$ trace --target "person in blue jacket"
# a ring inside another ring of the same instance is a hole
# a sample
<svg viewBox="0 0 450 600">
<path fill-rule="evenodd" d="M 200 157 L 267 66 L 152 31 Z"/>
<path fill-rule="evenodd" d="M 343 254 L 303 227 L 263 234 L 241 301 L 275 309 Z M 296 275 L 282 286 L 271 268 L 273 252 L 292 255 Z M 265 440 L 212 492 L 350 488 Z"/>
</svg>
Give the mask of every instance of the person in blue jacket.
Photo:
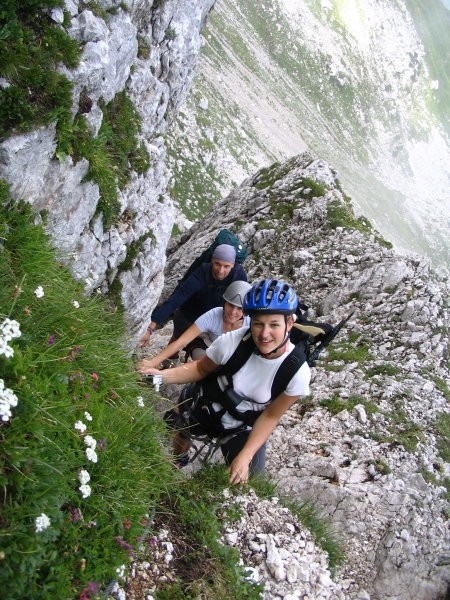
<svg viewBox="0 0 450 600">
<path fill-rule="evenodd" d="M 141 341 L 142 346 L 147 345 L 151 335 L 158 325 L 165 322 L 173 315 L 173 321 L 174 327 L 171 341 L 176 340 L 201 315 L 213 308 L 223 305 L 223 294 L 230 283 L 238 280 L 247 281 L 247 275 L 242 265 L 235 263 L 236 253 L 234 246 L 222 244 L 215 248 L 210 263 L 205 263 L 201 265 L 175 289 L 171 296 L 153 312 L 150 323 Z"/>
</svg>

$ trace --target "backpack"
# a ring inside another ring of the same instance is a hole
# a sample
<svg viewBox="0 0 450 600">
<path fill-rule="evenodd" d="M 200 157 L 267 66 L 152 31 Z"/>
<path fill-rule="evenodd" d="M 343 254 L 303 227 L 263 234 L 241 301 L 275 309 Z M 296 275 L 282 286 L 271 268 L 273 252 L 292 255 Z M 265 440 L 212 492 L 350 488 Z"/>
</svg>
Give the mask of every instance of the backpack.
<svg viewBox="0 0 450 600">
<path fill-rule="evenodd" d="M 199 382 L 190 384 L 183 389 L 178 402 L 180 419 L 183 428 L 188 430 L 195 435 L 204 434 L 211 438 L 218 438 L 240 432 L 252 426 L 262 411 L 254 411 L 238 412 L 237 407 L 245 398 L 236 393 L 232 385 L 232 377 L 247 361 L 256 348 L 249 328 L 232 355 L 219 371 Z M 269 403 L 285 390 L 291 379 L 305 361 L 311 366 L 315 366 L 318 356 L 334 338 L 352 315 L 352 313 L 334 327 L 327 323 L 315 323 L 306 319 L 307 307 L 302 304 L 290 336 L 295 347 L 278 368 L 273 381 Z M 232 429 L 223 427 L 221 420 L 226 411 L 243 424 Z M 226 377 L 227 385 L 223 391 L 218 382 L 218 377 Z M 220 410 L 214 410 L 213 402 L 222 405 Z"/>
<path fill-rule="evenodd" d="M 242 265 L 247 255 L 247 247 L 239 240 L 237 236 L 227 229 L 221 229 L 213 241 L 192 263 L 179 281 L 178 285 L 182 282 L 197 268 L 202 264 L 211 262 L 212 256 L 215 249 L 218 245 L 225 244 L 233 246 L 236 251 L 236 262 Z"/>
</svg>

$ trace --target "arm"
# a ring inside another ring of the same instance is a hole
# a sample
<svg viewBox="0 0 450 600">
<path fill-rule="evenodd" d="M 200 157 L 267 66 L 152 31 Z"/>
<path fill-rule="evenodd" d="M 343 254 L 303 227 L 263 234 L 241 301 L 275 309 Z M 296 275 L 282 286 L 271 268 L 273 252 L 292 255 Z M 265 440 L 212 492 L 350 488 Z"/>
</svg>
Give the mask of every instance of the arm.
<svg viewBox="0 0 450 600">
<path fill-rule="evenodd" d="M 140 361 L 139 365 L 140 369 L 150 367 L 157 368 L 160 363 L 180 350 L 201 333 L 201 331 L 198 326 L 194 323 L 178 338 L 168 345 L 168 346 L 152 359 L 147 359 Z"/>
<path fill-rule="evenodd" d="M 160 371 L 156 369 L 142 365 L 145 361 L 140 361 L 137 366 L 139 372 L 146 374 L 161 374 L 163 383 L 168 384 L 182 384 L 194 382 L 203 379 L 218 368 L 218 365 L 205 355 L 198 361 L 193 361 L 171 369 L 165 369 Z"/>
<path fill-rule="evenodd" d="M 249 470 L 249 466 L 254 455 L 267 440 L 277 425 L 283 415 L 299 398 L 299 396 L 292 396 L 282 393 L 265 409 L 257 419 L 254 425 L 246 443 L 240 452 L 235 458 L 230 466 L 230 484 L 243 483 L 248 482 Z"/>
<path fill-rule="evenodd" d="M 152 333 L 158 325 L 160 323 L 168 319 L 172 313 L 184 303 L 188 299 L 206 284 L 204 272 L 200 265 L 183 283 L 176 287 L 174 291 L 165 302 L 155 309 L 152 316 L 152 319 L 146 331 L 140 340 L 140 345 L 145 347 L 148 343 Z"/>
<path fill-rule="evenodd" d="M 152 319 L 146 331 L 140 340 L 140 345 L 143 347 L 147 345 L 150 339 L 151 335 L 155 329 L 157 325 Z"/>
<path fill-rule="evenodd" d="M 206 285 L 205 275 L 201 265 L 184 281 L 180 285 L 176 287 L 174 291 L 163 304 L 160 305 L 153 313 L 152 318 L 152 322 L 158 324 L 166 320 L 178 308 L 187 300 Z"/>
</svg>

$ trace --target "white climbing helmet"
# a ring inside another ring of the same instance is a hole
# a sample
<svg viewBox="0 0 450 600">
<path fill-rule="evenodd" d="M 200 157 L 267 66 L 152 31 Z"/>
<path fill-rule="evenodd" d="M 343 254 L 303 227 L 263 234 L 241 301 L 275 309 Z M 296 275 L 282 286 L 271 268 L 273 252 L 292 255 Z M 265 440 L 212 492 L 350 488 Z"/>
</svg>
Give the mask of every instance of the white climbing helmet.
<svg viewBox="0 0 450 600">
<path fill-rule="evenodd" d="M 244 297 L 247 292 L 251 287 L 251 286 L 248 282 L 237 280 L 228 285 L 223 295 L 223 299 L 229 303 L 235 306 L 242 308 L 243 304 Z"/>
</svg>

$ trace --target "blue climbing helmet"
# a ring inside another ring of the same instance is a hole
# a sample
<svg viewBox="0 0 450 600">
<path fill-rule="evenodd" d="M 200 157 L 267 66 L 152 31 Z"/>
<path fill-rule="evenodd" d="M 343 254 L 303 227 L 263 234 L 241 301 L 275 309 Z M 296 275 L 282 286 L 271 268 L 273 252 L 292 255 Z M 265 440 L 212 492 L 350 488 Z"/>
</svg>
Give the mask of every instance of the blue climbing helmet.
<svg viewBox="0 0 450 600">
<path fill-rule="evenodd" d="M 296 293 L 292 287 L 283 280 L 266 279 L 254 283 L 251 288 L 246 294 L 244 298 L 243 308 L 244 314 L 250 315 L 258 313 L 291 315 L 295 313 L 298 305 L 298 298 Z"/>
</svg>

